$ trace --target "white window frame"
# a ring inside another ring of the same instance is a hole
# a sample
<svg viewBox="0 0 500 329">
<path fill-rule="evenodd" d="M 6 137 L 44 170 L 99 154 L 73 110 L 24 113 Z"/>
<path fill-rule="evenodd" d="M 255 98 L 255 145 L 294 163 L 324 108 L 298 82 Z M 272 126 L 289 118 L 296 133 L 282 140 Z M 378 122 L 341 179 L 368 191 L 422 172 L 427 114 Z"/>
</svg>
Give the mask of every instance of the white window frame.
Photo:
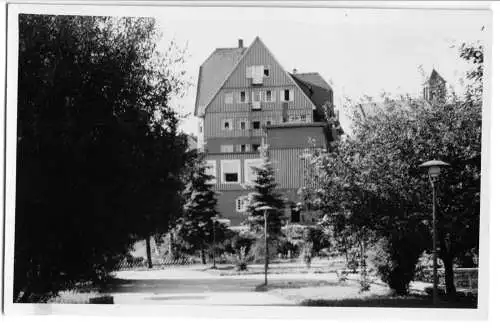
<svg viewBox="0 0 500 329">
<path fill-rule="evenodd" d="M 209 168 L 204 169 L 206 173 L 209 174 L 214 177 L 214 178 L 206 183 L 211 184 L 216 184 L 217 180 L 216 160 L 206 160 L 205 162 L 205 166 Z M 212 170 L 211 172 L 207 172 L 210 167 Z"/>
<path fill-rule="evenodd" d="M 280 90 L 280 100 L 283 102 L 293 102 L 294 100 L 294 89 L 290 88 L 287 88 Z M 285 100 L 285 90 L 288 90 L 289 92 L 289 100 Z"/>
<path fill-rule="evenodd" d="M 232 144 L 222 144 L 221 143 L 220 148 L 221 153 L 233 153 L 234 151 L 234 145 Z"/>
<path fill-rule="evenodd" d="M 252 91 L 252 102 L 261 102 L 262 100 L 262 95 L 261 91 Z M 258 94 L 258 99 L 256 99 L 256 97 Z"/>
<path fill-rule="evenodd" d="M 226 184 L 240 184 L 241 180 L 241 162 L 238 158 L 233 160 L 221 160 L 220 163 L 221 179 L 221 183 Z M 237 164 L 237 172 L 238 178 L 236 182 L 226 182 L 225 179 L 225 166 L 229 165 L 232 164 Z"/>
<path fill-rule="evenodd" d="M 249 129 L 248 125 L 248 121 L 246 120 L 239 120 L 239 122 L 238 129 L 241 130 L 247 130 Z M 245 129 L 242 129 L 241 127 L 241 123 L 245 123 Z"/>
<path fill-rule="evenodd" d="M 248 196 L 241 196 L 235 199 L 235 208 L 236 212 L 243 213 L 244 213 L 248 204 L 249 200 L 248 201 Z"/>
<path fill-rule="evenodd" d="M 275 91 L 273 90 L 268 89 L 264 91 L 264 97 L 263 95 L 264 102 L 270 103 L 275 102 Z M 269 92 L 271 93 L 271 97 L 269 100 L 267 97 L 267 92 Z"/>
<path fill-rule="evenodd" d="M 229 131 L 233 130 L 233 120 L 231 119 L 224 119 L 222 122 L 222 130 L 225 131 Z M 225 124 L 226 122 L 229 123 L 229 128 L 225 128 Z"/>
<path fill-rule="evenodd" d="M 249 92 L 247 91 L 239 91 L 238 94 L 237 103 L 241 104 L 245 104 L 249 102 Z M 244 93 L 245 95 L 245 100 L 243 101 L 241 101 L 241 93 Z"/>
<path fill-rule="evenodd" d="M 249 152 L 250 148 L 250 145 L 248 144 L 238 144 L 238 149 L 237 147 L 238 152 L 240 152 L 244 153 Z M 242 146 L 245 146 L 245 151 L 242 150 Z"/>
<path fill-rule="evenodd" d="M 270 77 L 270 67 L 269 65 L 265 65 L 263 69 L 263 77 L 265 78 Z M 268 75 L 264 75 L 266 74 L 264 73 L 267 68 L 269 74 Z"/>
<path fill-rule="evenodd" d="M 234 96 L 233 92 L 225 92 L 224 95 L 224 103 L 227 104 L 233 104 L 234 100 Z"/>
<path fill-rule="evenodd" d="M 253 173 L 252 167 L 257 167 L 262 165 L 262 159 L 258 158 L 254 158 L 256 159 L 245 159 L 244 162 L 244 168 L 245 182 L 246 184 L 250 184 L 254 182 L 255 177 Z"/>
</svg>

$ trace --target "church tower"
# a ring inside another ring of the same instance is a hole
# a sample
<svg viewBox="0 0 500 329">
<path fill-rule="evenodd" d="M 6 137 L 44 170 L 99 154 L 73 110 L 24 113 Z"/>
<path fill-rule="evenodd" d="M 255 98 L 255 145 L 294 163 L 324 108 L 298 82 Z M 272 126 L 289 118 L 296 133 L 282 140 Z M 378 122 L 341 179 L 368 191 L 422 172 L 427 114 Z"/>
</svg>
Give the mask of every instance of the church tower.
<svg viewBox="0 0 500 329">
<path fill-rule="evenodd" d="M 444 101 L 446 97 L 446 82 L 434 68 L 431 74 L 424 84 L 423 89 L 423 95 L 424 99 L 430 102 L 439 101 Z"/>
</svg>

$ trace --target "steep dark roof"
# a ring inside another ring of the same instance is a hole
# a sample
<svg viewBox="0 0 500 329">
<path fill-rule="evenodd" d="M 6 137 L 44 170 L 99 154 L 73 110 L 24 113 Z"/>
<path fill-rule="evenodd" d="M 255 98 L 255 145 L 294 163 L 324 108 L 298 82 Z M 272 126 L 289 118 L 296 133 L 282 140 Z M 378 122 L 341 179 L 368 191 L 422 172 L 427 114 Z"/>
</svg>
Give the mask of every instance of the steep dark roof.
<svg viewBox="0 0 500 329">
<path fill-rule="evenodd" d="M 195 115 L 199 115 L 199 110 L 207 105 L 221 87 L 225 80 L 244 53 L 247 48 L 243 47 L 244 48 L 217 48 L 200 67 L 198 79 L 196 103 L 195 106 Z"/>
<path fill-rule="evenodd" d="M 329 84 L 323 79 L 319 73 L 315 72 L 310 72 L 312 73 L 297 73 L 293 74 L 294 77 L 310 85 L 311 85 L 323 88 L 328 90 L 332 90 Z"/>
<path fill-rule="evenodd" d="M 321 76 L 319 73 L 297 73 L 295 74 L 290 74 L 295 81 L 298 85 L 311 100 L 313 102 L 317 109 L 322 109 L 322 106 L 327 102 L 333 102 L 333 92 L 331 88 Z"/>
<path fill-rule="evenodd" d="M 433 69 L 430 76 L 428 80 L 430 81 L 433 80 L 443 80 L 441 81 L 446 82 L 442 76 L 434 69 Z"/>
</svg>

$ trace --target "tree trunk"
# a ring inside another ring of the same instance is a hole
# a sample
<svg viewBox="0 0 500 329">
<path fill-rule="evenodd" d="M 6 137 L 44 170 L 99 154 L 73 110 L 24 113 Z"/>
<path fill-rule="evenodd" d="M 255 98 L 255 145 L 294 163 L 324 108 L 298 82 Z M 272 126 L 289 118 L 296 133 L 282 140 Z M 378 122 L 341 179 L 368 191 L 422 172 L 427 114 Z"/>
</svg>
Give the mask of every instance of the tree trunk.
<svg viewBox="0 0 500 329">
<path fill-rule="evenodd" d="M 448 297 L 454 298 L 456 295 L 456 288 L 454 282 L 453 257 L 451 250 L 450 251 L 451 245 L 449 235 L 445 236 L 446 235 L 440 235 L 439 243 L 441 250 L 439 254 L 440 257 L 443 262 L 444 267 L 445 271 L 445 279 L 446 293 Z"/>
<path fill-rule="evenodd" d="M 444 255 L 446 256 L 442 258 L 444 264 L 445 272 L 445 277 L 446 293 L 448 297 L 454 298 L 456 295 L 456 288 L 454 282 L 454 281 L 453 258 L 448 255 Z"/>
<path fill-rule="evenodd" d="M 173 236 L 172 232 L 169 232 L 168 239 L 168 255 L 169 253 L 170 257 L 172 257 L 173 251 Z"/>
<path fill-rule="evenodd" d="M 201 256 L 202 264 L 204 265 L 206 264 L 206 260 L 205 251 L 204 249 L 201 249 Z"/>
<path fill-rule="evenodd" d="M 150 237 L 148 234 L 146 237 L 146 248 L 147 258 L 148 268 L 153 268 L 151 253 L 151 244 Z"/>
</svg>

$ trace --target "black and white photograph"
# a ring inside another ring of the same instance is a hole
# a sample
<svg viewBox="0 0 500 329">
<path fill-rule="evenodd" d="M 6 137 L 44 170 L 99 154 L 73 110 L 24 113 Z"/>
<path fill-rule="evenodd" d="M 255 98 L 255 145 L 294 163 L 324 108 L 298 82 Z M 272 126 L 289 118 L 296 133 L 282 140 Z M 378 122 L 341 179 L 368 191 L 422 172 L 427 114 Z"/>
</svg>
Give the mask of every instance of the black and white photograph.
<svg viewBox="0 0 500 329">
<path fill-rule="evenodd" d="M 253 311 L 277 308 L 285 312 L 336 311 L 353 307 L 360 310 L 409 309 L 472 315 L 488 307 L 488 211 L 486 200 L 489 130 L 492 14 L 488 7 L 465 9 L 354 7 L 279 3 L 227 4 L 213 5 L 200 3 L 189 6 L 171 4 L 140 6 L 31 5 L 11 4 L 8 10 L 5 205 L 4 308 L 7 312 L 27 306 L 54 310 L 69 304 L 75 309 L 107 304 L 146 308 L 182 306 L 211 308 L 240 307 Z"/>
</svg>

